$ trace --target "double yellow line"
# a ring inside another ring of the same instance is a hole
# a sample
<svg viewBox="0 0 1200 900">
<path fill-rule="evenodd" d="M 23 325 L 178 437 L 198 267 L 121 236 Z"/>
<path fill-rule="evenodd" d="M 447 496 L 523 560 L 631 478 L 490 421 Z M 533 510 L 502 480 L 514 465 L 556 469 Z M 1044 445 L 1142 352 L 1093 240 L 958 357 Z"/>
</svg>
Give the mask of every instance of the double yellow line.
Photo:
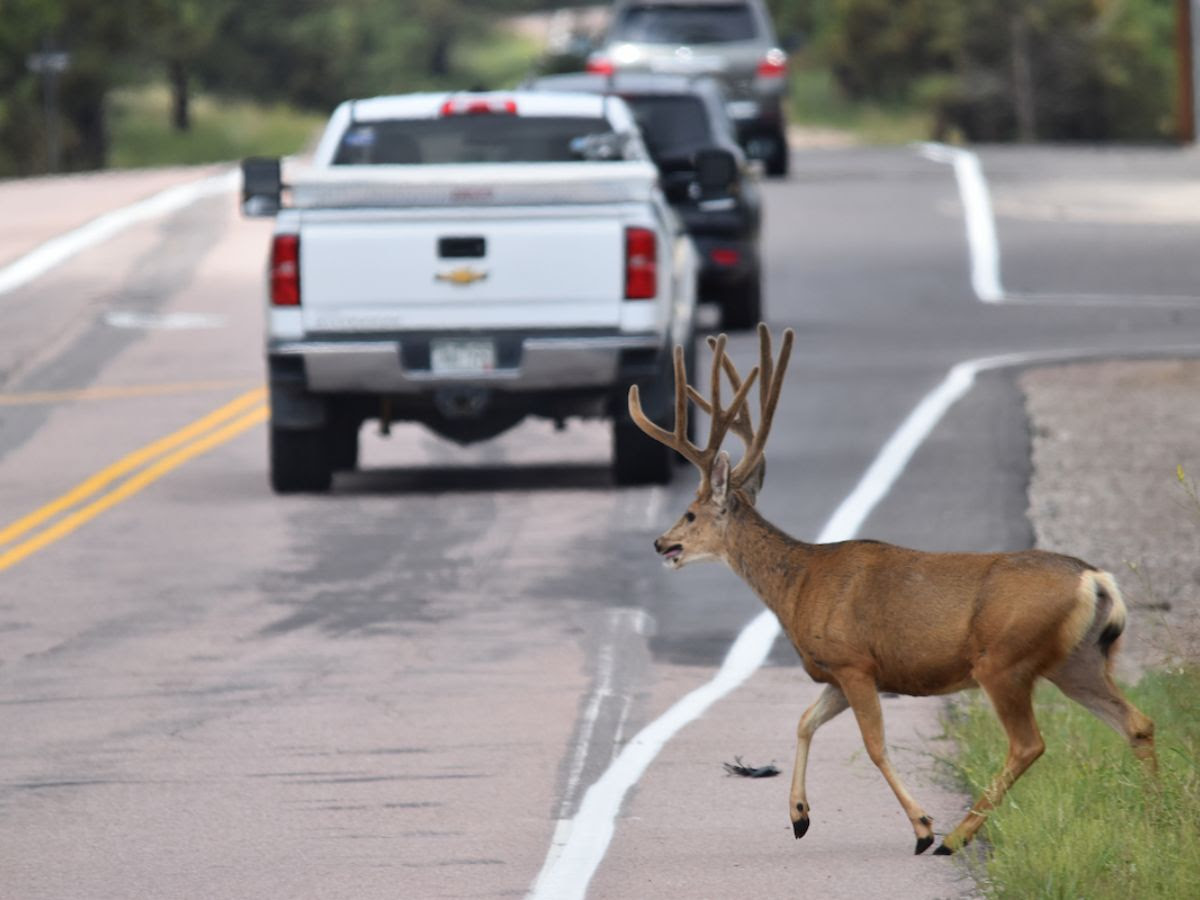
<svg viewBox="0 0 1200 900">
<path fill-rule="evenodd" d="M 0 530 L 0 571 L 4 571 L 52 543 L 70 534 L 108 509 L 129 498 L 185 462 L 226 442 L 268 418 L 265 388 L 260 387 L 248 392 L 200 419 L 131 453 L 89 477 L 61 496 Z M 61 514 L 57 520 L 28 537 L 30 533 Z"/>
</svg>

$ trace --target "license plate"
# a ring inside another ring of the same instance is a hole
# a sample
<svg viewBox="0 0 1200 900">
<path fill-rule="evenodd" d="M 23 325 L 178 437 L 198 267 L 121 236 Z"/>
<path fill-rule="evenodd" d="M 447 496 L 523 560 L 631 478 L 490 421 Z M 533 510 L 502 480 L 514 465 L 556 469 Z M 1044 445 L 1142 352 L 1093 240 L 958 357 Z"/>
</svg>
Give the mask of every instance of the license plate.
<svg viewBox="0 0 1200 900">
<path fill-rule="evenodd" d="M 731 118 L 738 120 L 754 118 L 758 115 L 758 103 L 754 101 L 732 101 L 727 104 L 727 111 Z"/>
<path fill-rule="evenodd" d="M 468 374 L 494 371 L 496 364 L 496 356 L 494 342 L 487 340 L 435 340 L 431 342 L 430 353 L 431 371 L 435 374 Z"/>
<path fill-rule="evenodd" d="M 724 72 L 728 68 L 722 57 L 685 55 L 681 57 L 672 57 L 650 60 L 649 68 L 656 73 L 693 75 L 704 74 L 716 74 Z"/>
</svg>

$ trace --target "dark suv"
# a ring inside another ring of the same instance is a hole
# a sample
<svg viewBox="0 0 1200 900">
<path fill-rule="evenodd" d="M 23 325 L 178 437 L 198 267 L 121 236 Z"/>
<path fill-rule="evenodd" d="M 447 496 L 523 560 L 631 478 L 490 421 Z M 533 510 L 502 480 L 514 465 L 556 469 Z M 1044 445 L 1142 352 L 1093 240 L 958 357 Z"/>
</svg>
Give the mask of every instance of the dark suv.
<svg viewBox="0 0 1200 900">
<path fill-rule="evenodd" d="M 736 140 L 736 132 L 726 112 L 725 98 L 719 86 L 710 79 L 644 74 L 621 74 L 610 76 L 571 74 L 538 78 L 525 84 L 528 89 L 613 94 L 619 96 L 632 108 L 648 150 L 659 169 L 664 194 L 682 220 L 702 259 L 699 300 L 720 305 L 723 327 L 731 329 L 753 328 L 762 318 L 760 249 L 761 197 L 758 182 Z M 710 163 L 714 155 L 724 157 L 729 165 L 729 180 L 725 189 L 702 191 L 697 178 L 697 165 Z"/>
<path fill-rule="evenodd" d="M 783 176 L 788 172 L 789 154 L 783 101 L 787 86 L 787 55 L 778 44 L 769 13 L 763 0 L 617 0 L 602 47 L 588 59 L 587 70 L 599 74 L 643 72 L 712 77 L 719 81 L 727 96 L 729 113 L 737 127 L 738 138 L 750 157 L 763 160 L 769 175 Z"/>
</svg>

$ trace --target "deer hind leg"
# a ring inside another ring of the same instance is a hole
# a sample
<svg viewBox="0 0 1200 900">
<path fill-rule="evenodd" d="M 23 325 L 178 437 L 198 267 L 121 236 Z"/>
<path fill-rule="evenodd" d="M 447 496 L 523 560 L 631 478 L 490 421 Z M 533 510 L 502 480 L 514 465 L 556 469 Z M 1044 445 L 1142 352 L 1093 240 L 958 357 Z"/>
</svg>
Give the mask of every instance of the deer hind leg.
<svg viewBox="0 0 1200 900">
<path fill-rule="evenodd" d="M 1158 772 L 1154 741 L 1154 723 L 1126 698 L 1112 680 L 1110 658 L 1099 645 L 1088 643 L 1079 646 L 1058 669 L 1047 676 L 1065 695 L 1079 703 L 1112 728 L 1125 737 L 1133 753 L 1152 774 Z"/>
<path fill-rule="evenodd" d="M 892 768 L 886 749 L 883 718 L 877 688 L 872 677 L 861 673 L 840 671 L 838 675 L 840 685 L 856 716 L 868 755 L 880 771 L 898 799 L 914 830 L 916 837 L 915 854 L 922 854 L 934 841 L 931 819 L 909 793 Z"/>
<path fill-rule="evenodd" d="M 803 714 L 797 727 L 797 748 L 790 793 L 790 811 L 795 839 L 802 838 L 808 830 L 810 807 L 807 801 L 805 779 L 807 760 L 812 737 L 819 727 L 848 708 L 849 704 L 841 688 L 829 683 L 818 699 Z"/>
<path fill-rule="evenodd" d="M 952 853 L 968 843 L 984 823 L 991 810 L 999 805 L 1010 787 L 1044 752 L 1045 746 L 1034 716 L 1032 700 L 1034 677 L 1007 672 L 986 676 L 977 674 L 977 680 L 987 693 L 1009 740 L 1009 750 L 1004 766 L 964 818 L 935 851 L 938 856 Z"/>
</svg>

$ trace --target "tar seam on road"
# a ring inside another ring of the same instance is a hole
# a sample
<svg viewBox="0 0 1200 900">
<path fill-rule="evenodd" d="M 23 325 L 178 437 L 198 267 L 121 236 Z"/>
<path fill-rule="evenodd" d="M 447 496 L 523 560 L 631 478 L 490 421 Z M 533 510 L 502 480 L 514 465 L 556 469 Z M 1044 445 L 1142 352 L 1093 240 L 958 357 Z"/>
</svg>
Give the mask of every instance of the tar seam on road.
<svg viewBox="0 0 1200 900">
<path fill-rule="evenodd" d="M 133 225 L 170 214 L 191 204 L 202 198 L 230 191 L 237 186 L 240 175 L 235 169 L 224 173 L 169 188 L 128 206 L 106 213 L 75 229 L 52 238 L 0 269 L 0 295 L 21 287 L 77 254 L 113 237 Z"/>
<path fill-rule="evenodd" d="M 70 534 L 108 509 L 136 494 L 152 483 L 189 460 L 230 440 L 248 429 L 265 421 L 269 414 L 265 401 L 266 389 L 260 387 L 246 393 L 198 420 L 125 456 L 86 479 L 59 497 L 0 530 L 0 547 L 9 544 L 60 514 L 77 507 L 43 530 L 0 552 L 0 573 L 36 552 Z M 110 485 L 127 475 L 126 479 L 107 491 Z"/>
<path fill-rule="evenodd" d="M 686 695 L 638 733 L 586 793 L 574 818 L 558 822 L 547 858 L 529 894 L 530 900 L 581 900 L 606 853 L 626 794 L 639 780 L 668 741 L 717 702 L 745 682 L 764 664 L 780 631 L 775 614 L 766 609 L 745 626 L 732 645 L 720 669 L 710 681 Z M 968 393 L 980 372 L 1111 355 L 1095 350 L 1080 348 L 1055 351 L 1006 354 L 963 361 L 952 367 L 940 383 L 922 399 L 890 437 L 851 493 L 841 502 L 816 539 L 820 543 L 852 539 L 901 474 L 916 451 L 957 401 Z M 1158 349 L 1163 355 L 1200 354 L 1200 345 L 1183 345 Z"/>
</svg>

